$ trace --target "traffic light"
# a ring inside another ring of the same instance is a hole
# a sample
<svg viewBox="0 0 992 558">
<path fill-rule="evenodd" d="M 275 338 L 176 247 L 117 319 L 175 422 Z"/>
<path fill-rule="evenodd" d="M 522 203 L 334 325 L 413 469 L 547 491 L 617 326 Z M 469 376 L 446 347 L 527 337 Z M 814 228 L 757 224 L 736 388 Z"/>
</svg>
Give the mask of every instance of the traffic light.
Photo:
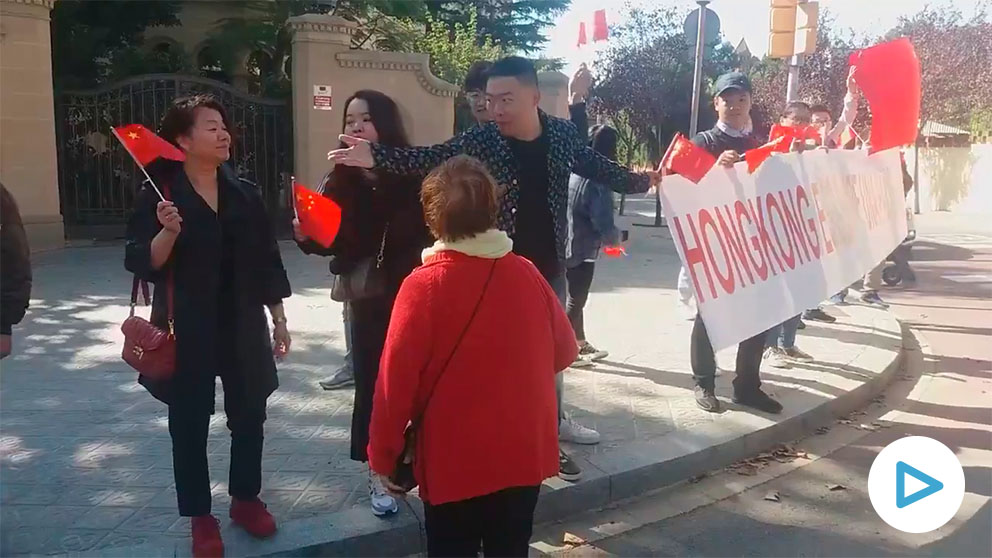
<svg viewBox="0 0 992 558">
<path fill-rule="evenodd" d="M 775 58 L 787 58 L 797 54 L 808 54 L 815 51 L 819 2 L 803 0 L 771 0 L 770 13 L 770 27 L 768 56 Z"/>
</svg>

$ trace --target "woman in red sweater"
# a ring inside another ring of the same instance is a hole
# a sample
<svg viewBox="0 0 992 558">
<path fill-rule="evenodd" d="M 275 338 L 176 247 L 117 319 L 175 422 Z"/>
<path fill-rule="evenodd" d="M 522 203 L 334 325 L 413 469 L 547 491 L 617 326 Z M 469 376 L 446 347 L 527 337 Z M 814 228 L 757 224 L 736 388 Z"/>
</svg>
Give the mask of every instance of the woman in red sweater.
<svg viewBox="0 0 992 558">
<path fill-rule="evenodd" d="M 414 463 L 414 472 L 425 508 L 429 556 L 475 556 L 481 546 L 487 556 L 526 556 L 540 483 L 559 472 L 555 375 L 574 362 L 578 350 L 569 321 L 551 288 L 530 262 L 511 253 L 512 241 L 496 227 L 497 202 L 494 181 L 480 161 L 460 155 L 441 165 L 424 180 L 422 198 L 426 220 L 437 242 L 424 252 L 424 263 L 403 282 L 394 306 L 375 392 L 368 453 L 371 467 L 392 491 L 402 490 L 388 480 L 404 448 L 404 429 L 412 421 L 418 424 Z"/>
</svg>

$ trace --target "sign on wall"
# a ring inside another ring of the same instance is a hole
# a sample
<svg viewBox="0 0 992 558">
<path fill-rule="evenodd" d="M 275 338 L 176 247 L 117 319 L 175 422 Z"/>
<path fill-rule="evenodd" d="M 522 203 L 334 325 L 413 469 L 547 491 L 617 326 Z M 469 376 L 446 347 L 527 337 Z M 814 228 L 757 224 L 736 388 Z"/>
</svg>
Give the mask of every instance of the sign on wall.
<svg viewBox="0 0 992 558">
<path fill-rule="evenodd" d="M 694 290 L 698 307 L 715 351 L 732 346 L 808 309 L 844 288 L 882 261 L 908 234 L 900 159 L 897 148 L 870 156 L 865 151 L 825 150 L 777 155 L 764 162 L 754 174 L 749 174 L 743 162 L 730 169 L 715 165 L 697 185 L 678 175 L 666 176 L 662 183 L 662 201 L 676 247 Z"/>
<path fill-rule="evenodd" d="M 332 110 L 332 87 L 329 85 L 313 85 L 313 108 L 316 110 Z"/>
</svg>

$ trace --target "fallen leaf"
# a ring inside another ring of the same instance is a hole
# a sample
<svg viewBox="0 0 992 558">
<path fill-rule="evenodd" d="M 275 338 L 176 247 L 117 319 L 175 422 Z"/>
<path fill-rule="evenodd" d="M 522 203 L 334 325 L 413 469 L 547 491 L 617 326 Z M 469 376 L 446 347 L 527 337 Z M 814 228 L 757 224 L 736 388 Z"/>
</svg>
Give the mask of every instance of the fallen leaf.
<svg viewBox="0 0 992 558">
<path fill-rule="evenodd" d="M 776 502 L 780 502 L 780 494 L 776 491 L 772 491 L 765 495 L 763 499 L 767 501 Z"/>
<path fill-rule="evenodd" d="M 706 473 L 703 473 L 692 477 L 688 479 L 689 484 L 694 484 L 699 482 L 708 476 Z"/>
<path fill-rule="evenodd" d="M 566 532 L 563 537 L 563 543 L 567 545 L 578 546 L 584 544 L 585 540 L 577 536 L 570 533 Z"/>
<path fill-rule="evenodd" d="M 827 484 L 828 490 L 833 491 L 846 490 L 846 486 L 839 484 Z"/>
<path fill-rule="evenodd" d="M 828 433 L 830 430 L 830 428 L 826 426 L 818 428 L 815 432 L 816 434 L 821 435 Z"/>
</svg>

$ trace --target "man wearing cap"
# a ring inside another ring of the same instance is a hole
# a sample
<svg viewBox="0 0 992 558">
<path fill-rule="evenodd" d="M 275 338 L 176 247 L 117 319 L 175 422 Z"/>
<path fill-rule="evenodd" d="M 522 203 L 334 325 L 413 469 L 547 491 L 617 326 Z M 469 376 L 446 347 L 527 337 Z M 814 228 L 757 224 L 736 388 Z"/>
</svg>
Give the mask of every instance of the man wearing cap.
<svg viewBox="0 0 992 558">
<path fill-rule="evenodd" d="M 750 82 L 743 73 L 732 72 L 720 76 L 716 81 L 714 89 L 714 106 L 718 116 L 718 122 L 712 129 L 701 132 L 691 140 L 694 144 L 704 149 L 717 158 L 717 164 L 730 167 L 742 159 L 743 153 L 761 145 L 762 141 L 753 134 L 750 115 L 752 103 Z M 736 376 L 733 382 L 734 391 L 733 402 L 770 413 L 779 413 L 782 409 L 781 404 L 760 390 L 759 372 L 765 344 L 766 332 L 762 332 L 739 343 L 736 361 Z M 695 398 L 697 405 L 705 411 L 719 412 L 720 404 L 714 393 L 716 365 L 714 352 L 701 316 L 696 314 L 691 337 L 691 364 L 696 385 Z"/>
</svg>

